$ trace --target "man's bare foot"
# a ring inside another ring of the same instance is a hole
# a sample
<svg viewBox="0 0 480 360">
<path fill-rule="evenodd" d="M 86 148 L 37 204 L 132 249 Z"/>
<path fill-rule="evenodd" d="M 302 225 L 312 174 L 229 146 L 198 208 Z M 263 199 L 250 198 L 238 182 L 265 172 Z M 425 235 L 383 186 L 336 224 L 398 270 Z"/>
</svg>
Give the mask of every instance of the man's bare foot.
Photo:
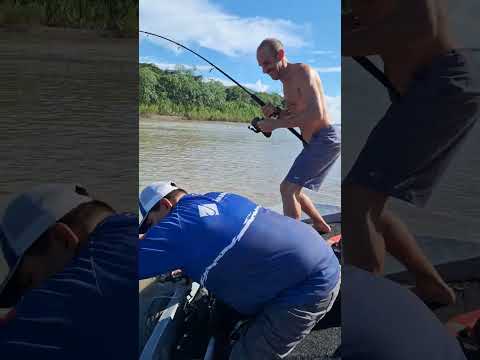
<svg viewBox="0 0 480 360">
<path fill-rule="evenodd" d="M 314 229 L 320 233 L 320 234 L 324 234 L 328 233 L 332 231 L 331 227 L 328 224 L 324 223 L 313 223 L 312 225 Z"/>
<path fill-rule="evenodd" d="M 456 300 L 455 292 L 442 280 L 440 279 L 435 281 L 430 280 L 428 281 L 417 281 L 416 286 L 411 289 L 417 296 L 425 302 L 434 303 L 438 303 L 444 305 L 450 305 L 455 304 Z"/>
</svg>

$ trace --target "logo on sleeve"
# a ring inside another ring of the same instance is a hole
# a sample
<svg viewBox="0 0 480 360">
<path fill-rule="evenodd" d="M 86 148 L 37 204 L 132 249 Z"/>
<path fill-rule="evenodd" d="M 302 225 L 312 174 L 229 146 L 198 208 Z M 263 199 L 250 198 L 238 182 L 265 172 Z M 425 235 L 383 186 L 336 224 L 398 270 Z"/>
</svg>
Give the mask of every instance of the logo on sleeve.
<svg viewBox="0 0 480 360">
<path fill-rule="evenodd" d="M 199 215 L 200 217 L 211 216 L 219 215 L 219 211 L 218 208 L 216 204 L 212 203 L 213 204 L 206 204 L 198 205 Z"/>
</svg>

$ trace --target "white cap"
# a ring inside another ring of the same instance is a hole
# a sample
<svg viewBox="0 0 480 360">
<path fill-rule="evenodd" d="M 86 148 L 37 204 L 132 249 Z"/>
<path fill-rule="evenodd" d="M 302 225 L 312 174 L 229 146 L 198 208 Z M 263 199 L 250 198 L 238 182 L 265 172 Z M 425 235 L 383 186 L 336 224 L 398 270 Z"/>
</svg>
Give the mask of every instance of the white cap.
<svg viewBox="0 0 480 360">
<path fill-rule="evenodd" d="M 72 184 L 44 184 L 35 187 L 28 191 L 11 196 L 8 202 L 0 211 L 0 247 L 2 251 L 0 255 L 0 264 L 7 268 L 7 275 L 0 274 L 0 296 L 14 273 L 25 253 L 42 234 L 64 216 L 80 204 L 92 201 L 84 189 L 80 185 Z"/>
<path fill-rule="evenodd" d="M 139 226 L 141 230 L 143 224 L 152 208 L 163 198 L 167 195 L 174 190 L 178 189 L 174 182 L 169 181 L 164 182 L 156 182 L 152 183 L 143 189 L 139 197 L 139 206 L 142 219 Z"/>
</svg>

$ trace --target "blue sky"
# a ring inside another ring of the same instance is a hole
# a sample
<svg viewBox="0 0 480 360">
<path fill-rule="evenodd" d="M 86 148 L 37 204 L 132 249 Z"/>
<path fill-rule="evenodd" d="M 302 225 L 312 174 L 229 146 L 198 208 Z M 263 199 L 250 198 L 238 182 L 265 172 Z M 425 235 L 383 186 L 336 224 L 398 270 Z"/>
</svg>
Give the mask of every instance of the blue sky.
<svg viewBox="0 0 480 360">
<path fill-rule="evenodd" d="M 221 68 L 242 84 L 256 91 L 281 92 L 281 82 L 272 80 L 261 72 L 256 60 L 255 51 L 260 41 L 266 37 L 277 37 L 285 44 L 287 58 L 291 62 L 305 62 L 317 70 L 322 80 L 330 112 L 335 122 L 340 122 L 341 75 L 340 70 L 340 0 L 309 0 L 289 1 L 253 0 L 234 1 L 220 0 L 140 0 L 140 29 L 169 37 L 193 49 Z M 177 64 L 196 67 L 198 73 L 207 78 L 219 80 L 226 84 L 232 83 L 216 70 L 210 71 L 211 67 L 193 54 L 177 48 L 163 40 L 141 35 L 139 52 L 140 62 L 154 63 L 163 68 L 172 68 Z"/>
</svg>

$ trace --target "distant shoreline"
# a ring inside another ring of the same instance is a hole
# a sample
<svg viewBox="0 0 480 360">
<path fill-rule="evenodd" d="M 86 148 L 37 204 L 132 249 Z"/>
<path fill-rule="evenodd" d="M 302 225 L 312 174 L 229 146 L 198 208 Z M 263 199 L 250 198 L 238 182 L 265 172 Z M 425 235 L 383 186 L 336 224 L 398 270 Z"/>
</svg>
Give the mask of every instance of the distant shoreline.
<svg viewBox="0 0 480 360">
<path fill-rule="evenodd" d="M 191 121 L 214 122 L 219 122 L 240 123 L 249 123 L 249 121 L 240 120 L 222 119 L 192 119 L 185 116 L 177 115 L 164 115 L 153 113 L 140 113 L 140 119 L 144 118 L 145 119 L 150 119 L 162 121 Z"/>
<path fill-rule="evenodd" d="M 190 119 L 184 116 L 178 115 L 164 115 L 152 113 L 139 113 L 140 121 L 142 118 L 147 119 L 151 119 L 161 121 L 188 121 L 211 122 L 219 122 L 238 123 L 242 123 L 247 124 L 250 122 L 241 120 L 235 121 L 226 119 L 224 120 L 214 119 L 210 120 L 206 119 Z M 342 125 L 334 122 L 331 126 L 339 127 Z"/>
</svg>

